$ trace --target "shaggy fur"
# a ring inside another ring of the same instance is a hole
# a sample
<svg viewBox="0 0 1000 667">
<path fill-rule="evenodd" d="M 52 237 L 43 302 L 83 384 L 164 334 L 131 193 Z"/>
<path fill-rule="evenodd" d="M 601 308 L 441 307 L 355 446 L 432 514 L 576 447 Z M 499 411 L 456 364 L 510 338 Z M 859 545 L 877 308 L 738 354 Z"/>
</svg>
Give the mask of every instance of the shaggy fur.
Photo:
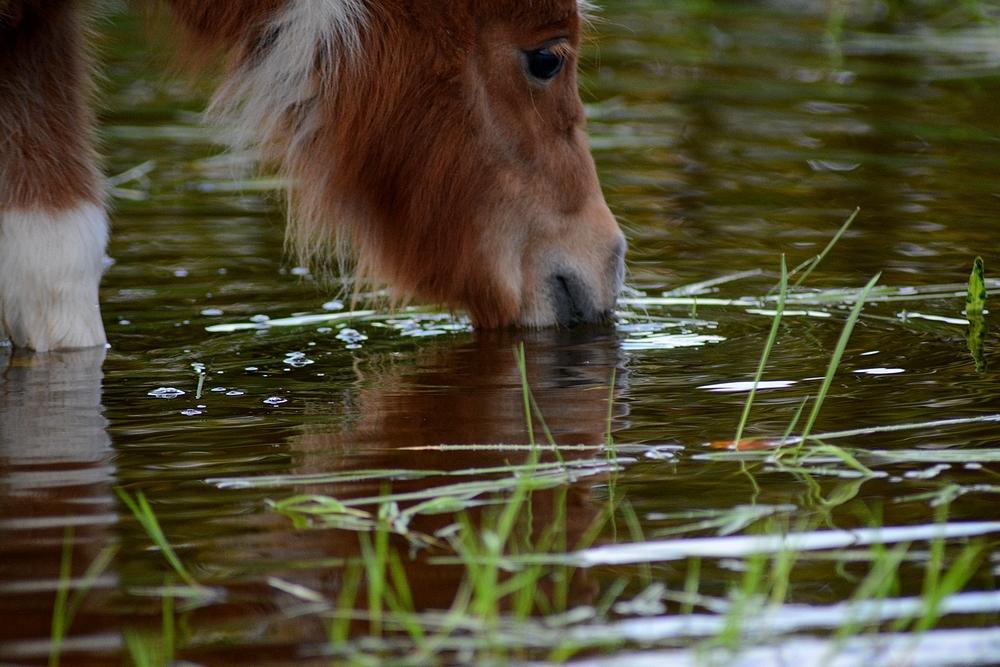
<svg viewBox="0 0 1000 667">
<path fill-rule="evenodd" d="M 354 256 L 359 279 L 390 285 L 399 301 L 417 297 L 468 310 L 477 326 L 540 325 L 606 319 L 610 314 L 620 287 L 624 240 L 603 198 L 583 131 L 585 118 L 577 90 L 576 61 L 582 22 L 592 5 L 576 0 L 228 0 L 163 0 L 197 47 L 224 52 L 230 65 L 208 112 L 234 146 L 254 149 L 289 179 L 290 244 L 304 260 L 322 265 L 333 249 Z M 0 0 L 0 226 L 23 248 L 35 249 L 62 221 L 69 239 L 86 219 L 94 227 L 76 257 L 66 249 L 54 253 L 58 262 L 90 266 L 103 247 L 105 220 L 91 208 L 103 199 L 90 141 L 91 119 L 85 103 L 88 84 L 79 6 L 71 0 Z M 0 321 L 47 322 L 61 315 L 10 315 L 11 303 L 28 304 L 25 273 L 13 270 L 11 244 L 0 270 Z M 14 337 L 17 344 L 35 347 L 95 343 L 94 328 L 81 328 L 61 341 L 39 332 Z M 527 58 L 542 48 L 561 57 L 564 67 L 547 81 L 530 75 Z M 42 291 L 52 292 L 61 273 L 41 274 Z M 87 276 L 87 299 L 96 288 L 99 273 Z M 38 226 L 38 240 L 30 239 L 29 222 Z"/>
</svg>

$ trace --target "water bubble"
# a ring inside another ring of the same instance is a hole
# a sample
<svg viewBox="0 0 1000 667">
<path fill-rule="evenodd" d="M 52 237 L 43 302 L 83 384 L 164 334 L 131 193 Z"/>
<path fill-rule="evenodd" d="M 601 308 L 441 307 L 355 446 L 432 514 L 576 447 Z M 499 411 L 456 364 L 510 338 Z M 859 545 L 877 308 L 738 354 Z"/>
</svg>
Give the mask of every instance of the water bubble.
<svg viewBox="0 0 1000 667">
<path fill-rule="evenodd" d="M 223 315 L 224 310 L 217 308 L 204 308 L 200 313 L 201 315 L 210 317 L 219 316 Z"/>
<path fill-rule="evenodd" d="M 343 310 L 344 306 L 343 302 L 339 300 L 332 300 L 323 304 L 322 307 L 324 310 L 331 311 L 338 311 Z"/>
<path fill-rule="evenodd" d="M 182 410 L 179 413 L 185 416 L 195 416 L 203 414 L 202 410 L 190 408 L 192 409 L 188 409 Z"/>
<path fill-rule="evenodd" d="M 254 372 L 258 370 L 258 367 L 253 366 L 249 366 L 244 368 L 244 370 L 250 372 Z"/>
<path fill-rule="evenodd" d="M 216 386 L 218 387 L 212 387 L 210 391 L 214 393 L 219 393 L 226 392 L 228 388 L 220 386 Z"/>
<path fill-rule="evenodd" d="M 305 353 L 296 351 L 294 352 L 287 353 L 286 357 L 283 359 L 283 363 L 288 364 L 289 366 L 297 368 L 307 366 L 315 363 L 315 361 L 308 358 Z"/>
<path fill-rule="evenodd" d="M 225 393 L 226 396 L 240 396 L 245 395 L 246 392 L 242 390 L 234 389 L 230 390 Z"/>
<path fill-rule="evenodd" d="M 349 344 L 359 347 L 361 346 L 357 345 L 363 341 L 368 340 L 367 336 L 352 328 L 343 328 L 336 336 L 337 339 Z M 349 348 L 350 349 L 357 349 L 355 348 Z"/>
<path fill-rule="evenodd" d="M 177 388 L 171 387 L 160 387 L 149 392 L 147 395 L 159 399 L 174 399 L 186 394 L 186 392 Z"/>
<path fill-rule="evenodd" d="M 283 404 L 289 401 L 287 399 L 282 397 L 276 396 L 272 396 L 263 400 L 263 403 L 268 405 L 275 406 Z"/>
<path fill-rule="evenodd" d="M 264 314 L 255 314 L 249 318 L 250 322 L 257 323 L 265 323 L 269 321 L 270 317 Z"/>
</svg>

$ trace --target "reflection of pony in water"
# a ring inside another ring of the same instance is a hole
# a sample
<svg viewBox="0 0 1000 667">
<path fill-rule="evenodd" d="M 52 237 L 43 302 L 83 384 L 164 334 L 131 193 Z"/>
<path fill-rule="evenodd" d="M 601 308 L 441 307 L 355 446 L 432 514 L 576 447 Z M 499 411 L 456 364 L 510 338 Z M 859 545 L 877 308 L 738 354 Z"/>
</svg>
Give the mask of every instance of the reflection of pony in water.
<svg viewBox="0 0 1000 667">
<path fill-rule="evenodd" d="M 50 587 L 60 569 L 60 543 L 67 539 L 63 528 L 73 526 L 72 562 L 75 576 L 81 576 L 85 566 L 93 561 L 102 548 L 114 542 L 109 527 L 116 519 L 109 481 L 114 474 L 112 445 L 101 403 L 102 366 L 106 350 L 97 348 L 40 355 L 13 353 L 0 349 L 0 549 L 0 645 L 0 663 L 33 661 L 46 656 L 43 642 L 40 656 L 31 654 L 51 632 L 54 590 Z M 88 600 L 108 602 L 110 579 L 101 578 Z"/>
<path fill-rule="evenodd" d="M 381 469 L 453 471 L 517 466 L 531 461 L 528 440 L 520 375 L 513 348 L 518 339 L 525 342 L 526 370 L 532 394 L 555 443 L 566 446 L 561 458 L 570 467 L 593 460 L 593 475 L 581 471 L 579 482 L 532 492 L 523 509 L 535 539 L 551 528 L 564 533 L 566 548 L 571 550 L 605 510 L 604 504 L 593 499 L 590 488 L 606 479 L 606 453 L 599 448 L 608 438 L 609 404 L 626 380 L 619 343 L 614 333 L 538 331 L 517 337 L 507 334 L 480 334 L 470 345 L 430 347 L 418 353 L 414 363 L 398 362 L 378 374 L 364 377 L 346 427 L 313 425 L 292 444 L 294 465 L 288 474 L 310 475 Z M 384 481 L 359 475 L 358 481 L 325 485 L 304 483 L 296 493 L 330 495 L 342 500 L 377 497 L 386 490 L 396 493 L 431 491 L 437 486 L 509 478 L 511 473 L 395 480 L 387 490 Z M 446 609 L 451 603 L 465 570 L 460 566 L 429 566 L 421 561 L 403 558 L 417 605 L 425 609 Z M 350 556 L 357 551 L 357 542 L 348 532 L 311 531 L 295 534 L 293 542 L 313 556 Z M 413 530 L 429 535 L 457 521 L 454 513 L 418 515 L 409 523 Z M 305 583 L 335 596 L 340 570 L 304 579 Z M 587 604 L 594 588 L 580 571 L 572 589 L 575 604 Z M 474 524 L 481 520 L 485 509 L 474 504 L 466 513 Z M 620 425 L 625 406 L 615 404 L 610 416 Z M 534 419 L 536 441 L 545 443 L 541 421 Z M 552 451 L 542 451 L 542 464 L 558 461 Z M 495 494 L 488 492 L 472 500 L 482 502 Z M 421 501 L 400 501 L 403 510 Z M 505 503 L 510 495 L 499 492 L 496 498 Z M 405 542 L 401 539 L 395 545 L 405 553 Z M 375 511 L 375 505 L 364 505 L 364 510 Z M 608 387 L 613 376 L 617 388 Z M 279 547 L 287 550 L 292 540 Z"/>
<path fill-rule="evenodd" d="M 270 573 L 314 589 L 332 601 L 339 595 L 343 567 L 283 570 L 280 564 L 358 556 L 358 538 L 346 530 L 295 530 L 286 519 L 263 509 L 264 499 L 314 492 L 346 500 L 380 495 L 384 481 L 367 475 L 334 484 L 313 483 L 314 476 L 379 469 L 448 471 L 522 464 L 530 457 L 523 449 L 434 450 L 425 446 L 503 443 L 515 445 L 527 443 L 520 378 L 512 347 L 524 338 L 529 383 L 554 439 L 561 444 L 599 445 L 605 441 L 612 370 L 620 387 L 626 379 L 615 332 L 579 329 L 529 332 L 520 337 L 502 332 L 479 333 L 468 343 L 429 344 L 411 357 L 389 356 L 384 368 L 373 358 L 364 363 L 365 372 L 336 422 L 319 425 L 313 413 L 305 432 L 280 445 L 277 457 L 263 435 L 266 454 L 253 466 L 257 473 L 304 477 L 299 486 L 253 490 L 206 489 L 204 478 L 226 470 L 246 470 L 247 447 L 214 448 L 209 467 L 191 466 L 193 451 L 204 451 L 203 434 L 166 430 L 155 439 L 170 442 L 163 448 L 129 446 L 150 436 L 120 432 L 113 450 L 101 404 L 103 349 L 38 355 L 0 353 L 0 468 L 5 476 L 0 489 L 0 523 L 18 524 L 0 545 L 0 560 L 10 554 L 0 575 L 0 615 L 11 620 L 0 631 L 2 657 L 32 659 L 43 657 L 52 617 L 53 579 L 59 570 L 60 517 L 76 524 L 73 568 L 78 577 L 107 544 L 123 547 L 74 623 L 73 634 L 117 635 L 123 626 L 160 623 L 158 602 L 146 617 L 122 605 L 117 588 L 161 582 L 163 558 L 148 551 L 149 540 L 109 489 L 112 484 L 147 493 L 168 539 L 191 570 L 219 587 L 232 586 L 242 604 L 209 604 L 191 613 L 189 626 L 210 635 L 220 628 L 245 628 L 253 651 L 260 651 L 260 629 L 267 625 L 269 637 L 286 637 L 287 644 L 273 650 L 295 652 L 297 642 L 323 641 L 328 630 L 317 618 L 273 613 L 288 604 L 288 596 L 265 581 Z M 598 473 L 569 486 L 535 491 L 523 507 L 536 537 L 554 523 L 565 535 L 570 550 L 604 510 L 589 489 L 603 479 Z M 395 541 L 412 586 L 415 605 L 423 609 L 443 609 L 451 603 L 464 572 L 461 566 L 431 565 L 407 557 L 407 543 Z M 393 481 L 389 491 L 402 492 L 507 476 L 465 475 Z M 569 588 L 569 604 L 589 604 L 595 587 L 586 572 L 578 572 Z M 456 520 L 454 513 L 418 515 L 410 526 L 427 535 Z M 605 457 L 596 449 L 564 451 L 567 463 Z M 206 663 L 232 661 L 235 648 L 226 642 L 223 655 L 185 656 Z M 483 507 L 469 509 L 470 520 L 479 522 Z M 94 664 L 115 662 L 104 654 Z M 402 510 L 417 502 L 400 502 Z M 555 460 L 547 451 L 542 462 Z"/>
<path fill-rule="evenodd" d="M 420 298 L 467 309 L 479 326 L 572 324 L 609 318 L 622 280 L 623 237 L 602 196 L 583 132 L 584 114 L 577 90 L 576 65 L 582 20 L 580 0 L 449 0 L 226 0 L 166 0 L 177 22 L 190 33 L 197 47 L 228 54 L 228 73 L 211 106 L 236 144 L 255 148 L 290 179 L 291 243 L 305 259 L 319 262 L 343 241 L 354 250 L 358 278 L 391 285 L 399 299 Z M 17 345 L 41 350 L 102 345 L 106 341 L 96 298 L 108 230 L 101 181 L 91 145 L 81 11 L 75 0 L 0 0 L 0 329 Z"/>
</svg>

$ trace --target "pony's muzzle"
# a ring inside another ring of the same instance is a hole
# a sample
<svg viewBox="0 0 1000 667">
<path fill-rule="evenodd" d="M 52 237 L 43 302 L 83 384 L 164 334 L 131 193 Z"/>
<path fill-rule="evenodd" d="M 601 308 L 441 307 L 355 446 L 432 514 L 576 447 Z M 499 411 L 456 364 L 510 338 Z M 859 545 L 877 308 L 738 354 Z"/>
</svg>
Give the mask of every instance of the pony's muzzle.
<svg viewBox="0 0 1000 667">
<path fill-rule="evenodd" d="M 596 286 L 572 271 L 563 271 L 552 275 L 548 282 L 556 323 L 561 326 L 573 326 L 587 323 L 606 322 L 613 318 L 616 301 L 623 285 L 624 273 L 624 259 L 626 247 L 624 238 L 619 234 L 614 243 L 605 268 L 605 274 L 598 277 Z"/>
</svg>

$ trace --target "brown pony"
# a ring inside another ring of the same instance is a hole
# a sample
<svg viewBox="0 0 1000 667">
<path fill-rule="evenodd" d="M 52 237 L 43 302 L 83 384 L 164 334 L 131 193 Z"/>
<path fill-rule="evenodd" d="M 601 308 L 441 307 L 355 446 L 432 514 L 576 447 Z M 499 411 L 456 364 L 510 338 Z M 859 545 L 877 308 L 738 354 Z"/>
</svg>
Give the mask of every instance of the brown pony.
<svg viewBox="0 0 1000 667">
<path fill-rule="evenodd" d="M 165 3 L 198 46 L 228 54 L 227 76 L 209 108 L 234 145 L 254 148 L 289 179 L 290 241 L 302 259 L 319 264 L 349 248 L 359 280 L 389 284 L 398 299 L 424 299 L 467 310 L 481 327 L 569 325 L 610 318 L 622 280 L 625 241 L 602 196 L 583 130 L 585 121 L 576 81 L 577 54 L 587 3 L 574 0 L 171 0 Z M 34 350 L 96 346 L 106 343 L 97 300 L 108 228 L 102 179 L 90 141 L 91 123 L 82 9 L 75 0 L 0 0 L 0 338 Z"/>
</svg>

